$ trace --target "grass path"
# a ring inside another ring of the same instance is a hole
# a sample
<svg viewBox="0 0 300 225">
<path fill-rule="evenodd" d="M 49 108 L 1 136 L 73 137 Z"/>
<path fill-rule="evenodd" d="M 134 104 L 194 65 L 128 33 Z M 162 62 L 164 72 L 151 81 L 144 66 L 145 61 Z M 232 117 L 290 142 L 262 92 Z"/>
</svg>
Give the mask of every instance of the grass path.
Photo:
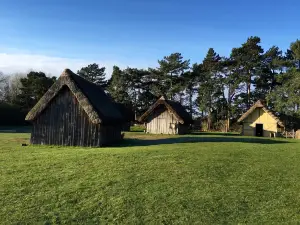
<svg viewBox="0 0 300 225">
<path fill-rule="evenodd" d="M 128 138 L 122 146 L 102 149 L 43 146 L 33 146 L 21 147 L 21 143 L 27 142 L 30 134 L 0 134 L 0 201 L 1 207 L 0 216 L 2 224 L 68 224 L 72 223 L 93 224 L 103 223 L 122 224 L 192 224 L 251 223 L 293 223 L 300 222 L 300 141 L 280 139 L 263 139 L 216 135 L 162 136 L 136 134 L 126 134 Z"/>
</svg>

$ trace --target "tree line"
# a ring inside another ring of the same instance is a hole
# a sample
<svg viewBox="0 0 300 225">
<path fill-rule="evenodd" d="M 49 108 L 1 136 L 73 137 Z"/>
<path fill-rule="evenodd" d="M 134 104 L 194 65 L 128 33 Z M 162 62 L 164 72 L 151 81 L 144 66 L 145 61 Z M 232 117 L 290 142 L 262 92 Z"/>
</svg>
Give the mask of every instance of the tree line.
<svg viewBox="0 0 300 225">
<path fill-rule="evenodd" d="M 181 53 L 173 53 L 158 60 L 158 66 L 154 68 L 142 69 L 129 67 L 124 69 L 114 66 L 110 79 L 106 79 L 105 67 L 102 67 L 95 63 L 86 66 L 77 71 L 77 74 L 100 86 L 117 102 L 123 103 L 132 109 L 137 117 L 147 110 L 161 95 L 165 95 L 168 99 L 179 101 L 194 118 L 200 118 L 206 121 L 207 130 L 229 130 L 241 114 L 247 110 L 257 99 L 264 100 L 269 109 L 273 110 L 282 115 L 300 119 L 300 41 L 296 40 L 290 44 L 290 48 L 284 52 L 276 46 L 264 50 L 261 45 L 261 39 L 255 36 L 247 38 L 246 42 L 237 47 L 233 48 L 229 56 L 221 56 L 211 47 L 202 62 L 191 64 L 189 59 L 185 59 Z M 0 73 L 0 101 L 4 104 L 18 108 L 22 113 L 26 114 L 54 82 L 58 78 L 46 76 L 44 72 L 32 72 L 25 75 L 16 75 L 9 78 Z"/>
</svg>

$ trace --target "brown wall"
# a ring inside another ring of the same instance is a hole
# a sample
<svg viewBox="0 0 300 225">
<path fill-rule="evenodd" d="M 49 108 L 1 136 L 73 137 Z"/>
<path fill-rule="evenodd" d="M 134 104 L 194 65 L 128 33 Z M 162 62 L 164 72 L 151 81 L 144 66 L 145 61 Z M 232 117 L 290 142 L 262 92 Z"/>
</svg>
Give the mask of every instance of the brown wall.
<svg viewBox="0 0 300 225">
<path fill-rule="evenodd" d="M 99 146 L 108 144 L 120 140 L 121 135 L 121 131 L 120 127 L 112 127 L 106 128 L 106 126 L 91 123 L 85 111 L 80 106 L 76 98 L 71 93 L 69 89 L 65 86 L 60 92 L 51 102 L 47 108 L 43 111 L 33 123 L 33 128 L 31 138 L 31 144 L 63 145 L 70 146 Z"/>
</svg>

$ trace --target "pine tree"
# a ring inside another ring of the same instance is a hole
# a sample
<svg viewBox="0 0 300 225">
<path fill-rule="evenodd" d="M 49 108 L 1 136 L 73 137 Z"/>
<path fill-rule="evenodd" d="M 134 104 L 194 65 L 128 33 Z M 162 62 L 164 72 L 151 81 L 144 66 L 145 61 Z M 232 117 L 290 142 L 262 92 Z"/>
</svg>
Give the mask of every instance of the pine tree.
<svg viewBox="0 0 300 225">
<path fill-rule="evenodd" d="M 291 48 L 291 53 L 298 69 L 300 69 L 300 40 L 297 39 L 295 42 L 291 43 L 290 50 Z"/>
<path fill-rule="evenodd" d="M 119 67 L 115 66 L 114 65 L 112 75 L 109 81 L 108 82 L 108 91 L 111 96 L 116 102 L 126 104 L 124 105 L 129 105 L 130 103 L 130 98 L 127 92 L 128 85 L 128 81 L 126 77 L 126 75 Z"/>
<path fill-rule="evenodd" d="M 38 72 L 30 71 L 32 72 L 28 73 L 26 77 L 20 79 L 21 83 L 20 93 L 17 95 L 13 103 L 21 107 L 21 108 L 24 112 L 28 112 L 38 101 L 47 91 L 52 85 L 55 81 L 57 77 L 48 77 L 42 72 Z"/>
<path fill-rule="evenodd" d="M 185 72 L 189 69 L 190 60 L 183 60 L 183 56 L 179 53 L 172 53 L 171 55 L 165 56 L 162 60 L 158 60 L 159 67 L 155 69 L 150 69 L 150 72 L 154 81 L 153 91 L 158 95 L 166 95 L 169 99 L 173 99 L 176 94 L 180 93 L 184 89 L 183 85 L 184 81 L 182 77 Z"/>
<path fill-rule="evenodd" d="M 243 81 L 246 85 L 246 93 L 244 93 L 239 96 L 242 101 L 239 103 L 243 103 L 246 105 L 245 110 L 250 107 L 251 103 L 251 84 L 253 83 L 253 79 L 260 74 L 261 66 L 263 49 L 260 45 L 260 38 L 255 36 L 256 37 L 251 37 L 247 39 L 247 40 L 241 47 L 232 49 L 231 58 L 235 60 L 237 66 L 238 72 L 243 79 Z"/>
<path fill-rule="evenodd" d="M 107 81 L 105 75 L 105 67 L 101 67 L 101 69 L 98 64 L 94 63 L 80 69 L 77 73 L 80 76 L 90 81 L 91 82 L 96 84 L 104 88 L 106 88 L 107 85 Z"/>
<path fill-rule="evenodd" d="M 198 102 L 201 110 L 206 112 L 208 116 L 208 130 L 212 129 L 212 112 L 217 109 L 216 105 L 222 96 L 222 88 L 221 84 L 222 76 L 220 72 L 221 71 L 220 64 L 221 57 L 215 52 L 213 48 L 210 48 L 208 51 L 206 56 L 202 64 L 202 72 L 199 77 L 199 81 Z"/>
<path fill-rule="evenodd" d="M 263 54 L 260 73 L 254 80 L 254 83 L 255 89 L 253 92 L 253 97 L 256 99 L 261 99 L 265 100 L 267 95 L 273 91 L 274 89 L 278 84 L 276 80 L 279 74 L 282 73 L 284 66 L 284 59 L 282 54 L 282 50 L 281 52 L 278 47 L 274 46 L 267 51 Z M 267 102 L 267 106 L 271 103 Z"/>
<path fill-rule="evenodd" d="M 277 111 L 283 114 L 293 116 L 300 118 L 300 70 L 299 66 L 300 56 L 300 41 L 298 40 L 295 42 L 291 43 L 290 50 L 287 51 L 286 59 L 290 62 L 285 64 L 290 66 L 285 68 L 286 72 L 279 75 L 275 80 L 279 83 L 274 90 L 268 94 L 267 98 L 269 101 L 274 103 L 273 108 Z"/>
</svg>

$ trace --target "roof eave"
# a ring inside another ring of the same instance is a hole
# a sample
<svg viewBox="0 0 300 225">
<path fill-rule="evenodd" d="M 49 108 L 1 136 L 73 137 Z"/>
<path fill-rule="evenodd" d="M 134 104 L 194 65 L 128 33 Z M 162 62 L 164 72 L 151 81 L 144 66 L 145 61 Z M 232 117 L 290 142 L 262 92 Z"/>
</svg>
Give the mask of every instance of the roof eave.
<svg viewBox="0 0 300 225">
<path fill-rule="evenodd" d="M 27 121 L 31 121 L 35 120 L 38 115 L 45 109 L 50 102 L 59 92 L 63 87 L 63 86 L 67 86 L 76 98 L 79 103 L 84 110 L 87 114 L 92 123 L 97 124 L 102 123 L 102 121 L 98 114 L 91 104 L 88 99 L 79 89 L 69 75 L 67 77 L 66 73 L 63 73 L 64 76 L 59 77 L 59 78 L 50 88 L 38 102 L 29 112 L 26 116 L 25 119 Z"/>
</svg>

